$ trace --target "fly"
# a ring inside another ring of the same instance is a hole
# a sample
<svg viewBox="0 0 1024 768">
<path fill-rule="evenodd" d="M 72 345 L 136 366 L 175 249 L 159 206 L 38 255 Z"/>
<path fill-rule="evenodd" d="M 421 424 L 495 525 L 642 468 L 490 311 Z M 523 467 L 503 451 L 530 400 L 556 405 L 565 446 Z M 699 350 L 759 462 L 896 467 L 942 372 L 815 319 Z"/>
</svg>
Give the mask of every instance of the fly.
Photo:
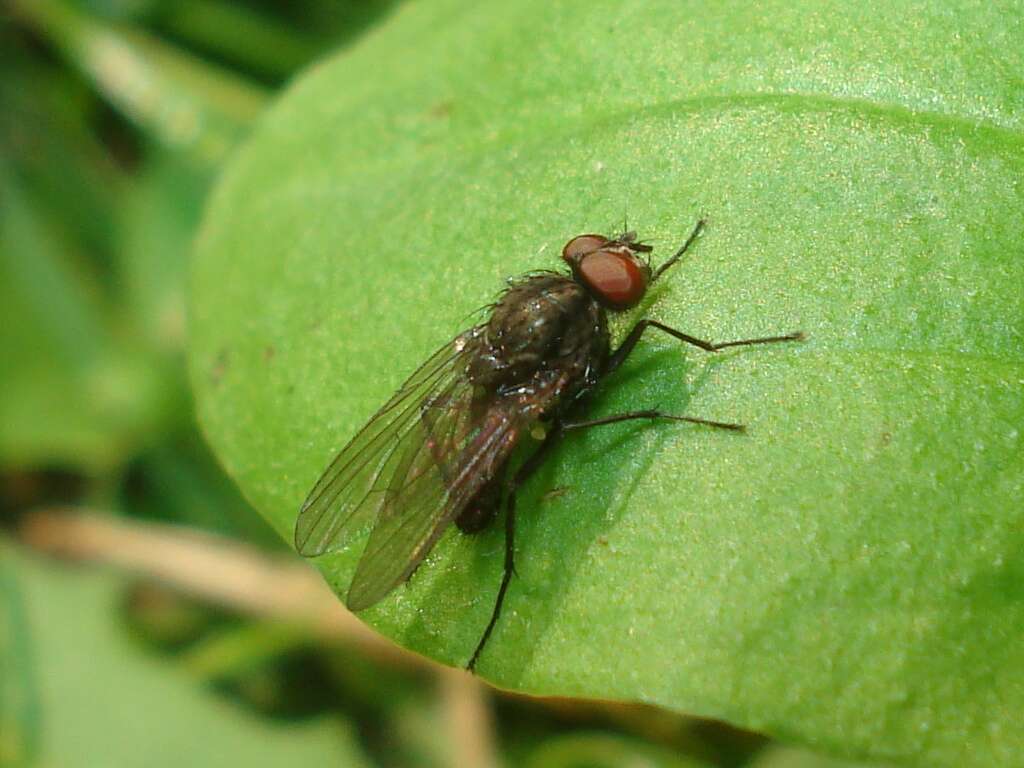
<svg viewBox="0 0 1024 768">
<path fill-rule="evenodd" d="M 370 607 L 408 580 L 452 522 L 465 534 L 482 531 L 505 509 L 505 553 L 503 574 L 490 619 L 466 666 L 473 670 L 498 620 L 514 568 L 515 494 L 560 436 L 569 431 L 637 419 L 683 421 L 716 428 L 742 431 L 744 426 L 647 409 L 587 420 L 573 420 L 568 417 L 597 383 L 620 367 L 647 329 L 654 328 L 706 351 L 803 339 L 801 333 L 717 343 L 701 340 L 652 319 L 640 320 L 616 349 L 611 348 L 606 313 L 628 310 L 641 301 L 649 287 L 683 256 L 705 227 L 701 219 L 681 247 L 655 270 L 647 255 L 653 250 L 630 231 L 613 238 L 589 233 L 571 238 L 561 251 L 569 272 L 540 271 L 512 280 L 483 323 L 464 331 L 434 353 L 402 386 L 330 463 L 303 503 L 294 531 L 297 551 L 308 558 L 342 549 L 368 528 L 370 533 L 347 593 L 346 604 L 354 612 Z M 543 433 L 541 445 L 517 468 L 509 459 L 524 435 Z"/>
</svg>

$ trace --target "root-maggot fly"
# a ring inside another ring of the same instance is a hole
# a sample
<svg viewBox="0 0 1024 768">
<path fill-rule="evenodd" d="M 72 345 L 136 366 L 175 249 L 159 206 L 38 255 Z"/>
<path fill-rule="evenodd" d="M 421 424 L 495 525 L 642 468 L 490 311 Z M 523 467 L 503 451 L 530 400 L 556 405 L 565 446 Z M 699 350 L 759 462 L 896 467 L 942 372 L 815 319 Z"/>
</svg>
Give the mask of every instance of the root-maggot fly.
<svg viewBox="0 0 1024 768">
<path fill-rule="evenodd" d="M 704 228 L 701 220 L 681 247 L 655 270 L 649 263 L 650 248 L 629 231 L 613 238 L 588 233 L 571 238 L 561 251 L 569 272 L 542 271 L 511 281 L 485 322 L 460 334 L 434 353 L 401 387 L 328 466 L 302 505 L 295 529 L 295 546 L 301 554 L 310 557 L 341 549 L 369 527 L 369 536 L 345 599 L 353 612 L 372 606 L 409 578 L 452 522 L 465 534 L 480 531 L 491 523 L 504 505 L 506 537 L 504 571 L 491 616 L 466 667 L 473 669 L 499 617 L 514 569 L 515 493 L 554 442 L 566 431 L 636 419 L 684 421 L 723 429 L 742 430 L 743 426 L 646 409 L 590 420 L 571 420 L 571 414 L 600 380 L 620 367 L 648 327 L 710 352 L 730 347 L 799 340 L 801 333 L 717 343 L 700 340 L 654 320 L 640 320 L 617 348 L 611 349 L 606 312 L 627 310 L 640 302 L 649 287 L 680 259 Z M 545 441 L 517 467 L 509 466 L 514 447 L 539 421 L 544 425 Z"/>
</svg>

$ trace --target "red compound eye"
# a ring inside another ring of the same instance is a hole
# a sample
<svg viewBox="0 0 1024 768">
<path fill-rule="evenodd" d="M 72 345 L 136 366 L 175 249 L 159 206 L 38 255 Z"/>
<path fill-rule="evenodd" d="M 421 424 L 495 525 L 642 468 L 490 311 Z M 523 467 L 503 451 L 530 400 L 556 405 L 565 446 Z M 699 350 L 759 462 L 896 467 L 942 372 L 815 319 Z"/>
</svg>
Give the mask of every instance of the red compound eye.
<svg viewBox="0 0 1024 768">
<path fill-rule="evenodd" d="M 573 238 L 564 246 L 562 255 L 564 260 L 573 266 L 576 266 L 581 258 L 589 254 L 594 252 L 608 244 L 611 241 L 606 237 L 594 234 L 584 234 Z"/>
<path fill-rule="evenodd" d="M 613 310 L 624 310 L 635 306 L 644 296 L 649 280 L 649 270 L 642 264 L 626 248 L 613 250 L 600 250 L 584 255 L 577 263 L 575 271 L 577 278 L 600 303 Z"/>
</svg>

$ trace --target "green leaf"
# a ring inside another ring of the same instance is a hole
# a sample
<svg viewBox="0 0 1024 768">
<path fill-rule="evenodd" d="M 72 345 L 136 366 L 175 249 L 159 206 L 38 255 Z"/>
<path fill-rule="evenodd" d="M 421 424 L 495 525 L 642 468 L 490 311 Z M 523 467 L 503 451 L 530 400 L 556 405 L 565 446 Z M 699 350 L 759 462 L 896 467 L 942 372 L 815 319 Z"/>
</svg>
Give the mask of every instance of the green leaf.
<svg viewBox="0 0 1024 768">
<path fill-rule="evenodd" d="M 748 768 L 883 768 L 880 764 L 853 763 L 843 760 L 837 760 L 825 757 L 803 750 L 773 745 L 761 751 L 753 761 L 749 763 Z"/>
<path fill-rule="evenodd" d="M 121 210 L 121 236 L 118 254 L 118 275 L 127 310 L 137 326 L 134 330 L 144 337 L 149 345 L 171 357 L 179 369 L 184 341 L 184 284 L 189 253 L 200 219 L 200 212 L 210 184 L 210 172 L 180 155 L 163 152 L 150 152 L 145 164 L 131 181 L 128 198 Z"/>
<path fill-rule="evenodd" d="M 25 619 L 26 611 L 20 580 L 8 561 L 0 558 L 0 766 L 28 766 L 36 764 L 40 739 L 39 706 L 35 664 L 30 633 Z M 0 544 L 0 554 L 5 545 Z"/>
<path fill-rule="evenodd" d="M 616 768 L 620 766 L 634 766 L 638 768 L 705 768 L 711 764 L 693 758 L 677 755 L 674 751 L 638 740 L 616 735 L 597 732 L 591 733 L 581 732 L 550 739 L 532 752 L 525 764 L 526 768 Z"/>
<path fill-rule="evenodd" d="M 84 13 L 64 0 L 13 0 L 12 5 L 15 16 L 33 27 L 57 49 L 115 107 L 158 144 L 188 153 L 200 162 L 211 163 L 220 161 L 263 108 L 264 95 L 259 89 L 228 71 L 219 69 L 141 31 L 108 23 Z"/>
<path fill-rule="evenodd" d="M 0 194 L 5 202 L 0 211 L 0 442 L 0 464 L 7 466 L 59 465 L 98 473 L 120 462 L 165 416 L 164 388 L 138 348 L 117 338 L 112 329 L 114 319 L 96 273 L 69 245 L 7 167 L 0 163 Z"/>
<path fill-rule="evenodd" d="M 226 764 L 251 766 L 310 765 L 365 766 L 352 726 L 333 717 L 292 723 L 262 719 L 234 706 L 198 685 L 183 670 L 147 653 L 112 621 L 121 600 L 121 584 L 115 576 L 62 569 L 24 555 L 0 540 L 0 557 L 9 561 L 23 584 L 37 662 L 42 713 L 41 764 L 70 766 L 121 765 L 179 766 L 222 766 Z M 97 698 L 102 696 L 103 706 L 96 706 Z"/>
<path fill-rule="evenodd" d="M 79 242 L 91 258 L 103 265 L 108 261 L 114 227 L 111 212 L 121 199 L 123 177 L 92 131 L 93 110 L 95 106 L 85 85 L 71 72 L 36 55 L 14 34 L 14 27 L 8 26 L 0 35 L 0 62 L 5 74 L 0 83 L 0 145 L 8 163 L 50 215 L 50 220 Z"/>
<path fill-rule="evenodd" d="M 1024 504 L 1024 250 L 1024 88 L 1024 32 L 1013 9 L 940 2 L 890 4 L 605 2 L 486 4 L 441 0 L 404 6 L 386 25 L 296 82 L 223 175 L 204 224 L 193 274 L 190 364 L 202 422 L 218 455 L 258 509 L 289 539 L 298 507 L 327 462 L 410 372 L 518 272 L 557 266 L 559 247 L 574 233 L 615 230 L 624 215 L 663 259 L 703 213 L 710 225 L 696 247 L 615 331 L 648 314 L 699 337 L 722 340 L 803 329 L 807 343 L 708 355 L 652 333 L 595 399 L 593 415 L 651 406 L 749 425 L 746 436 L 678 425 L 618 425 L 571 436 L 520 494 L 516 579 L 479 671 L 486 679 L 526 692 L 645 701 L 724 720 L 839 754 L 939 765 L 998 764 L 1024 749 L 1024 690 L 1011 682 L 1024 673 Z M 502 531 L 500 526 L 477 537 L 448 534 L 412 580 L 363 617 L 407 646 L 452 664 L 465 664 L 490 613 L 502 568 Z M 358 544 L 317 564 L 342 595 L 360 551 Z"/>
</svg>

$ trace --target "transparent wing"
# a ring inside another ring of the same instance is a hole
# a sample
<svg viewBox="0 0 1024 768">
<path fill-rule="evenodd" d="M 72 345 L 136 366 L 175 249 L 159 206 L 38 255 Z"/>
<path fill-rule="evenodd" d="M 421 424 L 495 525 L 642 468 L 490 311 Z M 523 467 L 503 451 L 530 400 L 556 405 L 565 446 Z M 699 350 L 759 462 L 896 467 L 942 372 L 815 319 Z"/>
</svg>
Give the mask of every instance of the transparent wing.
<svg viewBox="0 0 1024 768">
<path fill-rule="evenodd" d="M 390 488 L 407 473 L 422 450 L 427 433 L 424 428 L 432 420 L 451 430 L 457 426 L 452 419 L 439 419 L 432 415 L 445 410 L 445 404 L 471 396 L 471 385 L 465 377 L 466 367 L 482 331 L 478 326 L 457 336 L 431 356 L 401 387 L 334 459 L 309 493 L 300 511 L 295 528 L 295 547 L 303 556 L 315 556 L 342 548 L 356 535 L 378 519 Z"/>
<path fill-rule="evenodd" d="M 407 444 L 407 451 L 400 464 L 401 471 L 395 473 L 377 522 L 371 533 L 348 592 L 346 603 L 353 611 L 368 607 L 381 599 L 410 576 L 447 527 L 503 465 L 517 442 L 523 423 L 523 416 L 509 404 L 492 403 L 479 421 L 473 417 L 471 402 L 457 402 L 446 407 L 432 410 L 429 418 L 420 421 L 421 439 Z M 453 391 L 457 398 L 472 398 L 472 391 Z"/>
</svg>

